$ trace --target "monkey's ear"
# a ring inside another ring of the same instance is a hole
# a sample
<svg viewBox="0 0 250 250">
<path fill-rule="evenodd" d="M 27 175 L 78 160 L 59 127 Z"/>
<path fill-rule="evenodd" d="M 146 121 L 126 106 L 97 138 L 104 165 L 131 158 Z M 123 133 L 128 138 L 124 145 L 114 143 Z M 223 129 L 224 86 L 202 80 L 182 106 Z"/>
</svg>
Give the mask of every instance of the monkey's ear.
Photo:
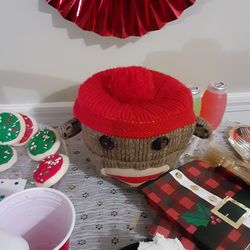
<svg viewBox="0 0 250 250">
<path fill-rule="evenodd" d="M 196 117 L 196 124 L 195 128 L 194 135 L 203 139 L 205 139 L 209 138 L 212 133 L 212 129 L 210 125 L 207 121 L 200 117 Z"/>
</svg>

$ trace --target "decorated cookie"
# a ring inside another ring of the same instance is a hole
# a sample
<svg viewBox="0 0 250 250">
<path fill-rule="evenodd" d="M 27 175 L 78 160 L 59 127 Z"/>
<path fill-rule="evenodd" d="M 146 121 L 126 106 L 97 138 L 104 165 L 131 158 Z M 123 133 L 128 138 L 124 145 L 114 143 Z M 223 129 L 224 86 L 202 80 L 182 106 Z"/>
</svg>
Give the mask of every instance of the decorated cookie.
<svg viewBox="0 0 250 250">
<path fill-rule="evenodd" d="M 21 146 L 25 145 L 32 136 L 36 133 L 38 129 L 37 122 L 30 116 L 25 114 L 19 113 L 22 117 L 25 123 L 25 131 L 24 135 L 19 142 L 18 142 L 13 146 Z"/>
<path fill-rule="evenodd" d="M 24 135 L 25 131 L 25 124 L 23 119 L 22 116 L 16 113 L 2 112 L 4 113 L 0 113 L 0 145 L 12 145 L 16 143 L 21 140 Z"/>
<path fill-rule="evenodd" d="M 57 183 L 63 176 L 67 171 L 69 166 L 69 160 L 67 156 L 62 154 L 57 153 L 49 156 L 42 161 L 38 166 L 33 175 L 35 183 L 36 186 L 49 187 L 50 187 Z"/>
<path fill-rule="evenodd" d="M 17 159 L 17 155 L 16 150 L 8 145 L 0 145 L 0 172 L 4 171 L 8 169 L 14 165 L 16 163 Z"/>
<path fill-rule="evenodd" d="M 29 140 L 28 145 L 28 154 L 30 158 L 36 161 L 38 161 L 42 160 L 48 156 L 56 153 L 58 150 L 61 144 L 59 135 L 57 133 L 54 129 L 50 128 L 51 129 L 46 128 L 44 129 L 39 131 Z"/>
</svg>

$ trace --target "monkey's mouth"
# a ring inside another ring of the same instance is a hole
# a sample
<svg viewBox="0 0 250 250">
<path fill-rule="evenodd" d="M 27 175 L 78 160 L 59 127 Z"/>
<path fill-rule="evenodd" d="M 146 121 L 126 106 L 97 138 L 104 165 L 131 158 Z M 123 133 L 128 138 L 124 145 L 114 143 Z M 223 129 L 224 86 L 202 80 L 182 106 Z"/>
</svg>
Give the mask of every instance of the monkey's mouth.
<svg viewBox="0 0 250 250">
<path fill-rule="evenodd" d="M 132 186 L 138 186 L 149 180 L 154 179 L 166 172 L 170 170 L 170 166 L 174 166 L 175 162 L 185 149 L 180 149 L 169 154 L 168 154 L 162 158 L 155 159 L 150 161 L 135 162 L 127 161 L 121 161 L 107 158 L 107 157 L 100 156 L 94 153 L 91 148 L 87 147 L 88 152 L 91 160 L 93 164 L 99 168 L 103 175 L 110 176 L 115 178 Z"/>
<path fill-rule="evenodd" d="M 140 185 L 147 181 L 154 179 L 155 179 L 161 175 L 169 170 L 169 165 L 165 165 L 157 168 L 148 168 L 144 170 L 128 169 L 108 168 L 102 168 L 101 171 L 104 175 L 107 175 L 117 179 L 130 185 L 135 187 Z"/>
<path fill-rule="evenodd" d="M 157 174 L 148 176 L 138 177 L 127 177 L 123 176 L 109 175 L 112 177 L 120 180 L 121 181 L 131 185 L 132 186 L 138 186 L 142 184 L 147 181 L 154 179 L 155 179 L 161 175 L 163 173 L 161 173 Z"/>
</svg>

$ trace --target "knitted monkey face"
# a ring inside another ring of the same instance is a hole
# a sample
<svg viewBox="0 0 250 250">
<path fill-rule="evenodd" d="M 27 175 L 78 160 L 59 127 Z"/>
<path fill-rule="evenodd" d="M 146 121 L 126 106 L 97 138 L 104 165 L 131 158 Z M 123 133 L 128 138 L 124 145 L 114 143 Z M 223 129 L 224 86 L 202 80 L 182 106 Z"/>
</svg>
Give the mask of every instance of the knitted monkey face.
<svg viewBox="0 0 250 250">
<path fill-rule="evenodd" d="M 161 73 L 140 67 L 125 67 L 103 71 L 94 75 L 82 84 L 79 89 L 77 98 L 74 107 L 74 116 L 82 123 L 84 140 L 89 152 L 92 163 L 101 170 L 104 175 L 108 175 L 134 186 L 138 186 L 144 182 L 157 177 L 161 174 L 173 168 L 181 153 L 185 150 L 189 140 L 193 134 L 205 138 L 209 136 L 210 132 L 210 128 L 200 119 L 196 119 L 193 111 L 193 107 L 191 91 L 176 79 Z"/>
<path fill-rule="evenodd" d="M 89 152 L 89 154 L 93 163 L 100 168 L 102 173 L 116 178 L 133 186 L 137 186 L 146 181 L 156 177 L 174 167 L 176 160 L 186 148 L 189 140 L 193 134 L 195 129 L 195 123 L 175 130 L 165 134 L 149 138 L 141 139 L 129 139 L 112 136 L 108 136 L 93 130 L 83 125 L 83 134 L 85 143 Z"/>
</svg>

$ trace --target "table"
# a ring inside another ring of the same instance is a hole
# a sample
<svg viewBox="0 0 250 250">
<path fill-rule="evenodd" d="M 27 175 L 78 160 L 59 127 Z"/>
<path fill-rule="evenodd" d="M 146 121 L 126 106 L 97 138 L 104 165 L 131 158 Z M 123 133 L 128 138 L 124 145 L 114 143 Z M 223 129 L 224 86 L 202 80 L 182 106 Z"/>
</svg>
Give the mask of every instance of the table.
<svg viewBox="0 0 250 250">
<path fill-rule="evenodd" d="M 76 222 L 74 230 L 70 240 L 70 250 L 77 250 L 83 249 L 92 250 L 98 250 L 96 249 L 109 250 L 117 249 L 143 239 L 147 238 L 148 234 L 148 229 L 152 222 L 155 216 L 154 212 L 147 203 L 143 196 L 138 190 L 109 177 L 103 177 L 91 164 L 85 152 L 85 149 L 81 134 L 78 135 L 66 141 L 66 145 L 67 153 L 70 159 L 70 167 L 68 172 L 59 183 L 53 187 L 65 193 L 72 201 L 76 210 Z M 28 158 L 25 148 L 17 147 L 18 157 L 18 162 L 10 169 L 0 174 L 0 178 L 8 178 L 12 179 L 19 178 L 23 178 L 28 179 L 27 188 L 34 187 L 32 177 L 32 173 L 35 168 L 37 163 Z M 225 143 L 223 139 L 223 130 L 231 123 L 225 122 L 213 137 L 221 143 Z M 197 141 L 191 145 L 184 154 L 185 155 L 197 149 Z M 200 151 L 202 148 L 200 145 L 201 141 L 198 141 Z M 182 163 L 186 158 L 181 157 Z M 207 143 L 203 141 L 203 146 Z"/>
<path fill-rule="evenodd" d="M 86 156 L 81 134 L 80 134 L 66 141 L 67 150 L 70 161 L 70 169 L 60 182 L 53 187 L 68 195 L 73 203 L 76 210 L 76 222 L 74 230 L 70 240 L 70 250 L 77 250 L 84 249 L 93 250 L 101 249 L 106 250 L 118 249 L 121 247 L 143 239 L 147 237 L 148 227 L 152 222 L 154 215 L 144 198 L 137 190 L 110 178 L 101 176 L 91 164 Z M 12 179 L 19 178 L 23 178 L 28 179 L 26 188 L 34 187 L 32 173 L 35 168 L 37 163 L 28 158 L 25 148 L 16 147 L 18 155 L 18 161 L 12 168 L 0 174 L 0 178 L 8 178 Z"/>
</svg>

